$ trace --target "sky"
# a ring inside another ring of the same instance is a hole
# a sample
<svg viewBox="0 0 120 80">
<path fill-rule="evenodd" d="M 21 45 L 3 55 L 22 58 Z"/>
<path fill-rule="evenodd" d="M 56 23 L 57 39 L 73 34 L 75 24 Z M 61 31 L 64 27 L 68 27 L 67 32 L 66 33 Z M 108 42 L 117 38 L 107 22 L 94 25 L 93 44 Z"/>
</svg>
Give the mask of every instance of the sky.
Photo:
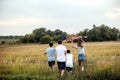
<svg viewBox="0 0 120 80">
<path fill-rule="evenodd" d="M 43 27 L 47 29 L 54 30 L 59 29 L 66 32 L 70 34 L 75 34 L 87 28 L 87 29 L 91 29 L 95 23 L 96 26 L 101 26 L 99 25 L 104 24 L 112 28 L 113 27 L 115 27 L 120 30 L 120 0 L 0 0 L 0 36 L 19 35 L 23 35 L 32 33 L 32 31 L 38 28 L 43 28 Z"/>
</svg>

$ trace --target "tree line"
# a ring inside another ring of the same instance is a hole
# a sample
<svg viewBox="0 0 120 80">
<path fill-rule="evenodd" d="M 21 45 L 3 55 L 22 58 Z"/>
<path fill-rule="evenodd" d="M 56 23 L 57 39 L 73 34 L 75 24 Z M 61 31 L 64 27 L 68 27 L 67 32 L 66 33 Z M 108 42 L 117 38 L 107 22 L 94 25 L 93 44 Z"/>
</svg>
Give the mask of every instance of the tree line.
<svg viewBox="0 0 120 80">
<path fill-rule="evenodd" d="M 31 34 L 27 34 L 20 39 L 20 42 L 25 43 L 38 43 L 45 44 L 50 42 L 54 42 L 59 40 L 63 40 L 66 39 L 68 34 L 67 33 L 62 31 L 58 29 L 57 29 L 54 31 L 48 30 L 45 28 L 41 28 L 37 29 L 33 30 L 33 31 Z"/>
<path fill-rule="evenodd" d="M 0 39 L 19 39 L 23 37 L 24 36 L 15 36 L 9 35 L 11 36 L 0 36 Z"/>
<path fill-rule="evenodd" d="M 13 35 L 7 36 L 0 36 L 0 39 L 19 39 L 19 42 L 22 43 L 38 43 L 45 44 L 51 42 L 57 42 L 59 40 L 64 40 L 70 36 L 74 34 L 69 34 L 59 29 L 54 30 L 54 31 L 46 29 L 47 28 L 39 28 L 34 30 L 33 31 L 33 32 L 29 34 L 27 34 L 23 36 L 11 36 Z M 93 25 L 93 28 L 91 29 L 84 29 L 84 30 L 79 32 L 73 35 L 83 36 L 87 36 L 87 41 L 105 41 L 116 40 L 120 39 L 120 30 L 114 27 L 112 28 L 103 24 L 99 26 Z M 75 41 L 77 41 L 76 39 Z"/>
<path fill-rule="evenodd" d="M 103 25 L 96 27 L 94 24 L 92 29 L 85 29 L 84 31 L 80 31 L 80 32 L 76 34 L 78 35 L 87 36 L 88 37 L 88 41 L 105 41 L 116 40 L 120 39 L 120 33 L 119 29 L 117 29 L 114 27 L 112 28 L 108 26 L 101 24 Z"/>
<path fill-rule="evenodd" d="M 52 41 L 55 42 L 59 40 L 64 40 L 71 35 L 73 34 L 67 34 L 67 33 L 62 31 L 58 29 L 57 29 L 53 31 L 52 30 L 48 30 L 45 28 L 39 28 L 34 30 L 33 31 L 31 34 L 27 34 L 20 39 L 20 42 L 25 43 L 39 43 L 44 44 L 48 43 Z M 105 41 L 116 40 L 120 39 L 120 33 L 119 29 L 117 29 L 114 27 L 112 28 L 108 26 L 101 24 L 103 25 L 98 26 L 98 27 L 94 25 L 93 24 L 93 28 L 91 29 L 86 29 L 82 31 L 81 31 L 78 33 L 77 33 L 73 35 L 83 36 L 87 36 L 87 40 L 90 41 Z"/>
</svg>

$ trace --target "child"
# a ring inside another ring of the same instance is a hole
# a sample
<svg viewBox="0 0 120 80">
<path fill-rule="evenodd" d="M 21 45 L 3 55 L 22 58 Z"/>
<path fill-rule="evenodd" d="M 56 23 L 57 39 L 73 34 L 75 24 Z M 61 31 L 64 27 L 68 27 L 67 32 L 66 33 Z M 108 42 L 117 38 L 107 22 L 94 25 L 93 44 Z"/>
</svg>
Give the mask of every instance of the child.
<svg viewBox="0 0 120 80">
<path fill-rule="evenodd" d="M 54 72 L 55 59 L 55 48 L 53 48 L 53 43 L 49 43 L 49 46 L 51 46 L 47 48 L 44 54 L 47 54 L 48 56 L 48 64 L 50 68 L 51 66 L 51 71 Z"/>
<path fill-rule="evenodd" d="M 78 42 L 77 46 L 72 46 L 77 49 L 78 53 L 78 63 L 81 68 L 82 71 L 84 71 L 84 68 L 83 61 L 85 61 L 85 53 L 84 49 L 85 43 L 83 39 L 81 38 L 80 42 Z"/>
<path fill-rule="evenodd" d="M 70 51 L 71 50 L 67 50 L 66 59 L 66 69 L 68 72 L 72 72 L 73 66 L 73 56 Z"/>
</svg>

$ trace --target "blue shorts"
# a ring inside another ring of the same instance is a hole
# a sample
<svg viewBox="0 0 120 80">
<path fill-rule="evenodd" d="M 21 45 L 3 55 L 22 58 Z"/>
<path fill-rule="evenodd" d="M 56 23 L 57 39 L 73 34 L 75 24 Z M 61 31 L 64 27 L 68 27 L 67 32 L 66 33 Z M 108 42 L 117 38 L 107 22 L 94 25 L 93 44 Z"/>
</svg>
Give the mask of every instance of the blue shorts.
<svg viewBox="0 0 120 80">
<path fill-rule="evenodd" d="M 66 63 L 65 62 L 61 62 L 57 61 L 58 69 L 60 70 L 64 70 L 66 66 L 65 67 Z"/>
<path fill-rule="evenodd" d="M 78 54 L 78 62 L 85 61 L 85 55 L 83 54 Z"/>
</svg>

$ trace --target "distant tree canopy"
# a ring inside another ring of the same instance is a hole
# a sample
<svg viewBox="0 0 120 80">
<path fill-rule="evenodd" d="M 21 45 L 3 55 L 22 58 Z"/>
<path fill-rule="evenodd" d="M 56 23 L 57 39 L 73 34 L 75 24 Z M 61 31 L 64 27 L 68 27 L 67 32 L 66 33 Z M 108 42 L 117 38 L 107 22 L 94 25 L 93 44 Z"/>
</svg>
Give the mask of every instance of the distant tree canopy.
<svg viewBox="0 0 120 80">
<path fill-rule="evenodd" d="M 85 29 L 84 31 L 80 31 L 77 35 L 87 36 L 88 37 L 88 41 L 105 41 L 112 40 L 116 40 L 120 39 L 120 31 L 119 30 L 115 28 L 111 28 L 105 25 L 102 25 L 97 27 L 94 25 L 93 24 L 93 28 L 89 30 L 90 29 Z"/>
<path fill-rule="evenodd" d="M 55 31 L 48 30 L 45 28 L 40 28 L 33 30 L 34 31 L 30 34 L 27 34 L 20 39 L 20 42 L 25 43 L 38 43 L 45 44 L 50 42 L 53 41 L 55 42 L 59 40 L 64 40 L 71 34 L 67 34 L 67 33 L 62 31 L 58 29 L 54 30 Z M 96 27 L 94 24 L 92 29 L 86 29 L 82 31 L 81 31 L 78 33 L 74 35 L 87 36 L 89 42 L 90 41 L 105 41 L 112 40 L 116 40 L 120 39 L 120 33 L 119 29 L 109 27 L 105 25 L 103 25 Z"/>
<path fill-rule="evenodd" d="M 67 35 L 67 33 L 62 31 L 58 29 L 57 29 L 54 31 L 48 30 L 45 28 L 41 28 L 33 30 L 32 34 L 27 34 L 19 40 L 23 43 L 38 43 L 45 44 L 50 42 L 53 41 L 63 40 L 66 39 Z"/>
<path fill-rule="evenodd" d="M 11 36 L 0 36 L 0 39 L 19 39 L 24 36 L 15 36 L 9 35 Z"/>
</svg>

